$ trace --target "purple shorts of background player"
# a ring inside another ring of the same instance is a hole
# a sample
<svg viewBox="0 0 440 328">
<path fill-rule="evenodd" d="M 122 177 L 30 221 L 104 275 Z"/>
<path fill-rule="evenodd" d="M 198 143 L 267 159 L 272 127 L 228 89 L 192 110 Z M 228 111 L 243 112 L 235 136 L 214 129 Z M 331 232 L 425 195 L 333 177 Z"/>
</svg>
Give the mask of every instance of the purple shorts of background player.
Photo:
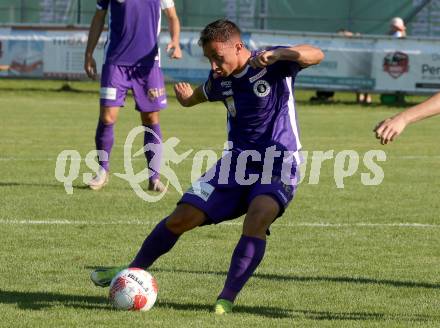
<svg viewBox="0 0 440 328">
<path fill-rule="evenodd" d="M 126 94 L 132 88 L 133 94 L 136 105 L 136 109 L 141 112 L 151 112 L 161 110 L 166 108 L 167 104 L 164 80 L 160 67 L 156 64 L 152 66 L 125 66 L 106 64 L 103 67 L 101 79 L 100 102 L 102 106 L 111 107 L 119 107 L 124 106 Z"/>
</svg>

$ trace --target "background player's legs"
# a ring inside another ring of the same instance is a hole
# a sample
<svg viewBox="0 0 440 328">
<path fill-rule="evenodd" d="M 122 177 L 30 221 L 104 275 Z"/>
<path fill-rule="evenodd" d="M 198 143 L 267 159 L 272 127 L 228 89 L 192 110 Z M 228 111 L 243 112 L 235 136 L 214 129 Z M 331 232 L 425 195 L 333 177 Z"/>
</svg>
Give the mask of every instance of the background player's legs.
<svg viewBox="0 0 440 328">
<path fill-rule="evenodd" d="M 101 106 L 98 124 L 96 131 L 95 140 L 97 150 L 104 150 L 108 155 L 108 160 L 110 157 L 110 155 L 114 141 L 114 124 L 116 123 L 119 111 L 119 107 L 111 107 Z M 109 160 L 107 161 L 99 161 L 99 164 L 107 171 L 109 171 Z"/>
<path fill-rule="evenodd" d="M 164 254 L 171 250 L 179 238 L 183 233 L 203 224 L 206 219 L 206 215 L 200 209 L 188 204 L 179 204 L 171 215 L 163 220 L 157 225 L 146 239 L 132 263 L 131 262 L 130 267 L 137 267 L 146 269 L 152 265 L 154 261 Z"/>
<path fill-rule="evenodd" d="M 251 276 L 263 258 L 265 252 L 266 240 L 266 231 L 277 216 L 280 210 L 278 202 L 271 197 L 266 195 L 259 195 L 252 200 L 245 218 L 243 228 L 243 233 L 233 253 L 230 266 L 224 287 L 218 298 L 234 302 L 237 295 Z"/>
<path fill-rule="evenodd" d="M 157 191 L 163 191 L 163 185 L 158 183 L 160 178 L 160 169 L 162 154 L 162 135 L 159 120 L 159 111 L 152 112 L 140 112 L 142 124 L 150 129 L 155 133 L 149 131 L 145 131 L 144 138 L 144 146 L 148 144 L 156 144 L 154 151 L 150 150 L 146 150 L 145 154 L 150 172 L 149 185 L 149 189 Z"/>
</svg>

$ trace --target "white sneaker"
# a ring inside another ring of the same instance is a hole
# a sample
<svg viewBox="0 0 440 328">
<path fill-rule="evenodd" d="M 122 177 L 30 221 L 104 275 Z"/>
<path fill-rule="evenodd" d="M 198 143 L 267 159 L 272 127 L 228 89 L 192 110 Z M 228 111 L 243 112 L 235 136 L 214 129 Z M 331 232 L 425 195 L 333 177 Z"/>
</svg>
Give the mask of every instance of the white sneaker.
<svg viewBox="0 0 440 328">
<path fill-rule="evenodd" d="M 166 187 L 159 179 L 158 179 L 151 181 L 150 179 L 148 189 L 150 191 L 158 192 L 162 192 L 166 191 L 167 188 Z"/>
<path fill-rule="evenodd" d="M 106 169 L 101 168 L 98 172 L 98 173 L 93 179 L 89 181 L 88 185 L 90 189 L 94 190 L 98 190 L 102 188 L 108 183 L 110 173 L 105 170 Z"/>
</svg>

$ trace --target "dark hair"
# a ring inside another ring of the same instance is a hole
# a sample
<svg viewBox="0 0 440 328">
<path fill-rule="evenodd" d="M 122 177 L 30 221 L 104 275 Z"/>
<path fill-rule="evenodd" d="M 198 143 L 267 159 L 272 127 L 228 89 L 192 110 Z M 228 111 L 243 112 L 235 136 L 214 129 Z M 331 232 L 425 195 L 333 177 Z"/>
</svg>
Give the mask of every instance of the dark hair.
<svg viewBox="0 0 440 328">
<path fill-rule="evenodd" d="M 236 35 L 240 36 L 241 32 L 238 26 L 233 22 L 229 20 L 225 19 L 219 19 L 209 24 L 201 31 L 199 40 L 198 42 L 199 46 L 204 46 L 210 42 L 214 41 L 219 42 L 225 42 L 229 40 Z"/>
</svg>

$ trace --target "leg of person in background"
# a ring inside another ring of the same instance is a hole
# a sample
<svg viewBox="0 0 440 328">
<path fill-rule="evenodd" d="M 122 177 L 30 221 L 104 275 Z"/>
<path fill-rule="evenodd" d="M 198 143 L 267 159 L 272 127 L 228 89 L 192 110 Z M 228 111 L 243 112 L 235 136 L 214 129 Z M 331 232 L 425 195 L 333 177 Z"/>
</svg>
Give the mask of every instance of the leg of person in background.
<svg viewBox="0 0 440 328">
<path fill-rule="evenodd" d="M 96 130 L 95 141 L 96 146 L 96 150 L 100 151 L 104 151 L 108 158 L 98 158 L 99 163 L 101 167 L 98 172 L 96 176 L 87 184 L 93 190 L 98 190 L 105 186 L 108 182 L 109 178 L 109 166 L 110 154 L 113 146 L 114 140 L 114 124 L 116 123 L 119 111 L 119 107 L 114 107 L 100 106 L 100 114 Z"/>
<path fill-rule="evenodd" d="M 366 104 L 370 104 L 372 103 L 372 99 L 371 94 L 367 93 L 365 93 L 365 98 L 364 103 Z"/>
<path fill-rule="evenodd" d="M 357 103 L 362 104 L 370 104 L 372 103 L 372 99 L 370 94 L 368 93 L 357 92 L 356 95 L 356 99 Z"/>
<path fill-rule="evenodd" d="M 154 111 L 152 112 L 141 112 L 141 119 L 144 126 L 148 128 L 144 135 L 144 146 L 150 144 L 154 145 L 154 150 L 149 147 L 149 150 L 145 151 L 145 155 L 147 162 L 148 167 L 150 171 L 149 179 L 149 183 L 148 190 L 160 192 L 165 191 L 165 187 L 160 180 L 160 169 L 162 154 L 162 135 L 159 120 L 159 111 Z"/>
<path fill-rule="evenodd" d="M 396 95 L 396 99 L 397 97 L 396 101 L 398 105 L 404 105 L 405 103 L 405 93 L 401 92 L 397 92 Z"/>
<path fill-rule="evenodd" d="M 315 102 L 332 102 L 335 92 L 333 91 L 316 91 L 316 96 L 310 98 L 310 101 Z"/>
</svg>

